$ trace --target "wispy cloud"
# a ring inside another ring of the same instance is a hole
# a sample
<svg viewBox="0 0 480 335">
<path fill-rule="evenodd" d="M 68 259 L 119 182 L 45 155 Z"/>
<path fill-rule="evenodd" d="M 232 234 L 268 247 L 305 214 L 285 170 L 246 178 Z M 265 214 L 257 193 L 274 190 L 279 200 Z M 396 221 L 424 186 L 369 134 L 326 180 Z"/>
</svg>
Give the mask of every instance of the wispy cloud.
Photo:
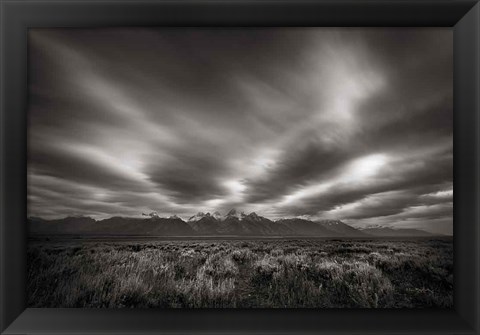
<svg viewBox="0 0 480 335">
<path fill-rule="evenodd" d="M 29 33 L 29 122 L 28 175 L 29 214 L 50 217 L 80 214 L 102 217 L 117 215 L 139 215 L 147 210 L 187 217 L 197 211 L 225 211 L 234 206 L 247 211 L 254 210 L 273 218 L 296 215 L 339 218 L 360 226 L 372 224 L 417 227 L 439 232 L 452 230 L 452 122 L 452 30 L 445 28 L 357 28 L 169 29 L 117 28 L 113 29 L 32 29 Z"/>
</svg>

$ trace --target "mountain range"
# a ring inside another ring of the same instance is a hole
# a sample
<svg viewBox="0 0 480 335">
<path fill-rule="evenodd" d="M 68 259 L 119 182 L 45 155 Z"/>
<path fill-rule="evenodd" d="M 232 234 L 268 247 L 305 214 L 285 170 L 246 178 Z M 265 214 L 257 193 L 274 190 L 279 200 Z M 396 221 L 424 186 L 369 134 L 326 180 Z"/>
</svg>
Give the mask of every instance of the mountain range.
<svg viewBox="0 0 480 335">
<path fill-rule="evenodd" d="M 233 209 L 224 216 L 217 212 L 212 214 L 200 212 L 194 215 L 185 221 L 175 215 L 167 218 L 160 217 L 156 214 L 142 214 L 148 218 L 116 217 L 100 220 L 82 216 L 67 217 L 62 219 L 48 220 L 35 217 L 28 218 L 29 233 L 33 235 L 76 235 L 139 236 L 288 236 L 311 237 L 366 237 L 383 236 L 387 237 L 434 236 L 426 231 L 414 229 L 395 229 L 384 227 L 375 227 L 359 230 L 339 220 L 322 220 L 314 221 L 302 218 L 290 218 L 273 221 L 255 213 L 246 214 Z"/>
</svg>

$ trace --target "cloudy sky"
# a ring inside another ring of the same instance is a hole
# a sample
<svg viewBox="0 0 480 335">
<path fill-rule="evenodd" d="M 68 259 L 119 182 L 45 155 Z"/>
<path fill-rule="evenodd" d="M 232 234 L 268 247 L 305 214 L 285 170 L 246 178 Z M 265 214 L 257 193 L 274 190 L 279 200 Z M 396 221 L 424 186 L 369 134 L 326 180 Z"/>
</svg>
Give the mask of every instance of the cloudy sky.
<svg viewBox="0 0 480 335">
<path fill-rule="evenodd" d="M 234 207 L 245 212 L 255 211 L 272 219 L 295 216 L 318 218 L 337 218 L 358 227 L 373 225 L 420 228 L 445 233 L 452 232 L 453 181 L 452 30 L 444 28 L 368 28 L 170 29 L 116 28 L 112 29 L 32 29 L 29 33 L 29 108 L 28 187 L 29 215 L 52 218 L 78 214 L 101 218 L 117 215 L 137 216 L 144 212 L 156 211 L 164 216 L 176 214 L 185 218 L 199 211 L 226 211 Z"/>
</svg>

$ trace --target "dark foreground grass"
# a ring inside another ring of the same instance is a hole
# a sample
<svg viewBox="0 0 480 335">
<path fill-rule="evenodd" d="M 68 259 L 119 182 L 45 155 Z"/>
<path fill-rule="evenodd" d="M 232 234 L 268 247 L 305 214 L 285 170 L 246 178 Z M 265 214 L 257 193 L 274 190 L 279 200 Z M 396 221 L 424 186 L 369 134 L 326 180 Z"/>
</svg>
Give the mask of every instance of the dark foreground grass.
<svg viewBox="0 0 480 335">
<path fill-rule="evenodd" d="M 162 307 L 185 308 L 220 307 L 301 307 L 326 308 L 333 307 L 392 308 L 432 307 L 449 308 L 453 306 L 453 251 L 451 239 L 437 240 L 395 241 L 326 241 L 312 240 L 246 241 L 187 241 L 32 243 L 28 251 L 28 307 L 82 307 L 139 308 Z"/>
</svg>

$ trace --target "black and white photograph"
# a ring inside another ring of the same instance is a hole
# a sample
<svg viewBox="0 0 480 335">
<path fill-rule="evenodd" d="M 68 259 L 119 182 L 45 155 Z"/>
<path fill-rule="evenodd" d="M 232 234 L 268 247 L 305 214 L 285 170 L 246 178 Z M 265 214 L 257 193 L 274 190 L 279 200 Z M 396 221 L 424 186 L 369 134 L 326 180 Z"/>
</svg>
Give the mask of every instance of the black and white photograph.
<svg viewBox="0 0 480 335">
<path fill-rule="evenodd" d="M 78 308 L 453 308 L 453 32 L 452 28 L 399 27 L 308 27 L 218 28 L 115 27 L 109 28 L 30 28 L 28 34 L 27 174 L 28 234 L 26 297 L 28 307 Z"/>
</svg>

